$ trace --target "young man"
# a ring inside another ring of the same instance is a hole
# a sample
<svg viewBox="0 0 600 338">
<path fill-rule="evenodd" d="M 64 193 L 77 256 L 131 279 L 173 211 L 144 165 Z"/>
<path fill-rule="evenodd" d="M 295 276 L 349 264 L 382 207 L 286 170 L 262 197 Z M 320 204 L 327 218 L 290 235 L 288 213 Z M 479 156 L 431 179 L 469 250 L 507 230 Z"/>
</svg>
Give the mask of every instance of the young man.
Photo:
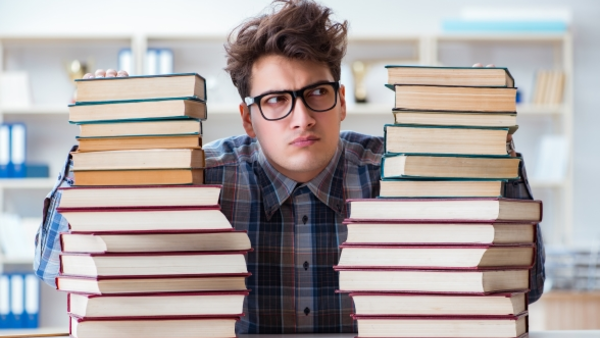
<svg viewBox="0 0 600 338">
<path fill-rule="evenodd" d="M 331 267 L 337 264 L 340 252 L 339 245 L 346 240 L 347 228 L 341 223 L 347 215 L 345 201 L 350 198 L 375 198 L 379 193 L 380 162 L 383 151 L 383 139 L 351 132 L 340 132 L 340 126 L 346 115 L 345 87 L 340 84 L 340 65 L 346 49 L 347 24 L 330 21 L 331 10 L 310 1 L 286 0 L 270 14 L 254 18 L 244 23 L 233 32 L 226 47 L 228 55 L 227 69 L 243 100 L 239 107 L 243 125 L 247 135 L 226 138 L 204 146 L 206 154 L 206 183 L 222 184 L 221 208 L 236 230 L 247 230 L 254 250 L 247 255 L 248 269 L 253 275 L 247 279 L 247 287 L 252 290 L 244 305 L 245 316 L 237 326 L 237 333 L 357 332 L 351 317 L 352 303 L 348 296 L 334 293 L 338 286 L 338 275 Z M 67 229 L 66 221 L 54 211 L 61 194 L 55 189 L 49 196 L 44 222 L 38 237 L 35 267 L 39 276 L 52 286 L 57 272 L 57 255 L 60 249 L 56 234 Z M 536 301 L 542 293 L 544 277 L 542 240 L 538 235 L 538 262 L 532 271 L 530 301 Z M 507 184 L 506 197 L 532 199 L 523 167 L 520 180 Z M 58 185 L 72 185 L 67 165 Z M 97 72 L 97 76 L 126 76 L 111 70 Z"/>
</svg>

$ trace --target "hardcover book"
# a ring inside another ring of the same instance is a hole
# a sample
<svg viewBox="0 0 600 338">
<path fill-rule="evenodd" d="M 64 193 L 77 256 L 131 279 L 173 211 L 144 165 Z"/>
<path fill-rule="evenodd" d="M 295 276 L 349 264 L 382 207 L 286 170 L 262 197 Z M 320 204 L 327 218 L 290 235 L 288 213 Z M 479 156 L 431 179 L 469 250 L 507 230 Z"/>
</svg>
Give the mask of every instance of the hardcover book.
<svg viewBox="0 0 600 338">
<path fill-rule="evenodd" d="M 505 181 L 495 180 L 486 181 L 482 180 L 428 180 L 402 179 L 389 180 L 389 179 L 380 181 L 380 197 L 395 197 L 399 198 L 406 197 L 416 197 L 420 198 L 431 197 L 501 197 L 504 190 L 504 185 Z"/>
<path fill-rule="evenodd" d="M 73 171 L 94 170 L 152 169 L 203 168 L 205 159 L 203 150 L 199 149 L 157 149 L 135 150 L 106 151 L 98 152 L 73 152 Z"/>
<path fill-rule="evenodd" d="M 128 170 L 95 170 L 73 171 L 74 183 L 77 187 L 86 186 L 97 186 L 116 185 L 129 186 L 152 185 L 196 185 L 204 183 L 204 170 L 200 168 L 181 168 L 177 169 L 156 169 Z"/>
<path fill-rule="evenodd" d="M 144 293 L 109 295 L 90 295 L 70 293 L 67 298 L 67 311 L 69 315 L 79 318 L 94 319 L 127 318 L 157 318 L 172 317 L 176 319 L 183 317 L 198 317 L 203 316 L 210 317 L 229 316 L 243 316 L 243 307 L 244 297 L 250 292 L 246 291 L 198 292 L 192 293 L 188 292 L 178 293 Z"/>
<path fill-rule="evenodd" d="M 158 120 L 136 121 L 121 121 L 113 122 L 91 123 L 79 124 L 80 132 L 79 137 L 109 137 L 132 136 L 147 136 L 170 135 L 202 135 L 202 122 L 197 119 L 186 119 L 182 120 Z"/>
<path fill-rule="evenodd" d="M 128 150 L 163 149 L 194 148 L 201 148 L 202 144 L 202 137 L 198 135 L 192 134 L 190 135 L 170 135 L 148 136 L 130 136 L 108 137 L 77 137 L 79 145 L 78 152 L 92 152 Z"/>
<path fill-rule="evenodd" d="M 420 66 L 389 65 L 385 67 L 388 72 L 388 84 L 438 85 L 455 86 L 470 86 L 493 87 L 514 87 L 514 80 L 507 68 L 497 67 L 442 67 Z"/>
<path fill-rule="evenodd" d="M 506 222 L 540 222 L 542 218 L 542 201 L 499 198 L 452 198 L 420 199 L 396 199 L 386 198 L 384 199 L 352 199 L 348 200 L 350 212 L 350 221 L 366 221 L 381 220 L 410 222 L 415 221 L 448 222 L 487 222 L 491 221 Z"/>
<path fill-rule="evenodd" d="M 163 98 L 190 98 L 203 101 L 206 101 L 206 92 L 205 79 L 199 75 L 194 73 L 182 73 L 180 74 L 175 74 L 144 76 L 113 77 L 103 78 L 81 79 L 75 80 L 77 91 L 77 105 L 83 103 L 114 101 L 122 101 L 141 100 Z"/>
<path fill-rule="evenodd" d="M 435 125 L 454 126 L 475 126 L 486 127 L 509 128 L 509 133 L 512 134 L 519 128 L 516 124 L 516 114 L 494 114 L 467 112 L 444 112 L 422 111 L 398 110 L 394 109 L 392 112 L 394 116 L 394 124 L 401 124 Z"/>
<path fill-rule="evenodd" d="M 115 99 L 108 98 L 107 101 L 95 104 L 82 104 L 78 102 L 77 104 L 69 105 L 69 121 L 76 124 L 118 121 L 120 122 L 133 121 L 145 121 L 164 120 L 164 122 L 174 119 L 190 119 L 205 120 L 207 116 L 206 102 L 190 98 L 162 99 L 149 99 L 123 102 L 121 101 L 110 101 Z M 81 82 L 85 82 L 86 86 L 91 80 L 83 80 L 78 83 L 78 87 L 82 86 Z M 130 88 L 122 94 L 128 95 Z M 78 92 L 78 99 L 82 93 Z M 95 91 L 89 95 L 96 95 Z M 92 79 L 101 81 L 103 79 Z M 112 90 L 112 86 L 108 87 Z"/>
</svg>

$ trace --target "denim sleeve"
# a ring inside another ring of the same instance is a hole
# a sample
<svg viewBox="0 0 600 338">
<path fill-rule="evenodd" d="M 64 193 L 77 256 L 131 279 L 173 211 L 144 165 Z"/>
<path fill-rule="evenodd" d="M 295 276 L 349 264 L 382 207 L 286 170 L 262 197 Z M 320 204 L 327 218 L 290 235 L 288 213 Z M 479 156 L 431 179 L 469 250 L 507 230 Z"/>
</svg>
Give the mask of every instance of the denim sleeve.
<svg viewBox="0 0 600 338">
<path fill-rule="evenodd" d="M 532 303 L 536 301 L 542 296 L 544 287 L 545 275 L 545 250 L 540 225 L 536 224 L 536 258 L 535 263 L 530 272 L 530 284 L 529 303 Z M 508 181 L 505 186 L 504 196 L 508 198 L 523 199 L 533 199 L 533 195 L 529 184 L 525 167 L 524 161 L 521 161 L 519 169 L 520 175 L 519 179 Z M 519 158 L 522 154 L 518 154 Z"/>
<path fill-rule="evenodd" d="M 55 280 L 59 272 L 59 255 L 61 251 L 60 238 L 60 232 L 68 231 L 68 222 L 60 213 L 56 212 L 61 196 L 61 191 L 57 188 L 70 186 L 74 183 L 69 170 L 72 162 L 70 152 L 53 188 L 44 200 L 42 221 L 35 237 L 35 254 L 33 266 L 36 275 L 46 283 L 51 286 L 56 287 Z M 72 151 L 76 150 L 76 145 L 70 150 Z"/>
</svg>

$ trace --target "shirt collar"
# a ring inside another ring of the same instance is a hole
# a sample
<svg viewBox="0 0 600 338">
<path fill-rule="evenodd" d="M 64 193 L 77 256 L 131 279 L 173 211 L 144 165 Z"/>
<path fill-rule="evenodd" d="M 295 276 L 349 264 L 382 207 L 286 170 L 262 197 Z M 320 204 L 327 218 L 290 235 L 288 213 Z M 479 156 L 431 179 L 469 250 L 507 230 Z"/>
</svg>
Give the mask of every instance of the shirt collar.
<svg viewBox="0 0 600 338">
<path fill-rule="evenodd" d="M 335 212 L 342 216 L 344 215 L 344 191 L 343 186 L 344 166 L 343 145 L 340 139 L 338 146 L 334 155 L 329 163 L 322 172 L 310 181 L 305 184 L 316 197 Z M 295 181 L 279 172 L 271 165 L 260 147 L 258 155 L 258 165 L 255 169 L 261 189 L 265 213 L 269 220 L 272 216 L 291 195 L 299 184 Z"/>
</svg>

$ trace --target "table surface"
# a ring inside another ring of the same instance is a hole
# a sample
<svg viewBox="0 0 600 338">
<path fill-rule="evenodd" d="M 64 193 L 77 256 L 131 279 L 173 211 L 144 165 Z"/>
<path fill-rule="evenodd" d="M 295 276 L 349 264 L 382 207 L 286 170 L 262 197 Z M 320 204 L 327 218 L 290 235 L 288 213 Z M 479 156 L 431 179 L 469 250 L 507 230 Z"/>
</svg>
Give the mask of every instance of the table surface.
<svg viewBox="0 0 600 338">
<path fill-rule="evenodd" d="M 600 330 L 591 330 L 587 331 L 546 331 L 530 332 L 529 338 L 600 338 Z M 354 338 L 356 334 L 259 334 L 255 335 L 238 335 L 238 338 L 319 338 Z M 36 335 L 41 332 L 39 330 L 0 330 L 0 337 L 8 338 L 11 337 L 26 337 L 30 338 L 41 337 L 49 337 L 52 332 L 45 330 L 42 332 L 47 334 Z M 70 337 L 67 335 L 52 335 L 52 337 L 63 338 Z M 63 330 L 56 330 L 57 333 Z"/>
</svg>

